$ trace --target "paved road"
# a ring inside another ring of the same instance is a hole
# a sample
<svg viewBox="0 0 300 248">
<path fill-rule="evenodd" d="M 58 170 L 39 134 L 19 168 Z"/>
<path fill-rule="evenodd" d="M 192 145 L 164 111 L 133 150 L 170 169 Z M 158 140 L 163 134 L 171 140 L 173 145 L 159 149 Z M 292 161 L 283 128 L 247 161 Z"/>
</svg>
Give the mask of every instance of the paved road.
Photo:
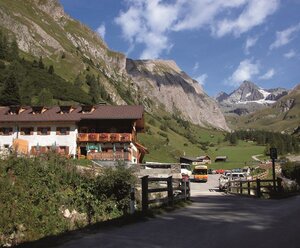
<svg viewBox="0 0 300 248">
<path fill-rule="evenodd" d="M 267 200 L 233 196 L 228 196 L 223 193 L 217 192 L 216 188 L 218 180 L 218 175 L 209 175 L 209 183 L 192 183 L 192 191 L 193 189 L 192 197 L 193 203 L 186 208 L 182 209 L 153 218 L 146 221 L 124 226 L 120 228 L 113 228 L 92 234 L 86 234 L 82 237 L 63 244 L 59 247 L 69 248 L 78 247 L 120 247 L 124 248 L 129 247 L 143 247 L 147 248 L 172 247 L 197 247 L 224 248 L 228 247 L 232 248 L 236 247 L 243 248 L 247 247 L 256 248 L 280 248 L 284 247 L 293 248 L 300 247 L 300 196 L 295 197 L 282 200 Z"/>
<path fill-rule="evenodd" d="M 219 182 L 218 178 L 219 180 L 220 175 L 216 174 L 214 175 L 209 175 L 208 182 L 206 183 L 191 183 L 191 195 L 192 197 L 202 195 L 224 195 L 224 193 L 220 192 L 219 192 L 218 188 Z"/>
</svg>

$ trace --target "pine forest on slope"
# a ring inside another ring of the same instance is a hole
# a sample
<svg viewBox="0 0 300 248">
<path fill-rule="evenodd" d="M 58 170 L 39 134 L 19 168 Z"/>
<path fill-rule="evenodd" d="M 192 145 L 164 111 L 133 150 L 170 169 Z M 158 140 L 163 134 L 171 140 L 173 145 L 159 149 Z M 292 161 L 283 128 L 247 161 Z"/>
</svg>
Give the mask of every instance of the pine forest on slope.
<svg viewBox="0 0 300 248">
<path fill-rule="evenodd" d="M 149 70 L 149 61 L 141 61 L 137 62 L 144 68 L 144 71 L 135 71 L 134 75 L 128 73 L 128 61 L 123 54 L 111 51 L 101 38 L 94 32 L 66 14 L 57 0 L 29 0 L 20 2 L 16 0 L 2 0 L 0 4 L 0 24 L 6 32 L 15 36 L 23 56 L 31 60 L 41 57 L 46 66 L 53 65 L 55 72 L 66 81 L 74 82 L 76 78 L 83 80 L 81 89 L 88 93 L 90 86 L 84 81 L 87 74 L 94 75 L 105 89 L 110 97 L 111 102 L 115 104 L 143 104 L 148 112 L 155 113 L 157 109 L 162 107 L 172 115 L 175 111 L 184 119 L 203 127 L 216 128 L 222 130 L 228 130 L 225 119 L 216 102 L 204 93 L 199 84 L 184 73 L 174 63 L 151 61 L 159 70 Z M 151 82 L 146 82 L 149 78 L 145 78 L 144 74 L 146 70 L 151 76 Z M 159 85 L 168 82 L 160 92 Z M 149 90 L 149 86 L 154 88 L 155 96 Z M 139 82 L 136 78 L 144 78 L 143 83 Z M 181 101 L 182 96 L 185 100 L 183 105 Z M 163 97 L 168 91 L 168 98 Z M 211 111 L 215 117 L 211 118 Z"/>
<path fill-rule="evenodd" d="M 111 51 L 99 36 L 88 28 L 65 14 L 58 1 L 42 0 L 29 0 L 20 2 L 16 0 L 1 0 L 0 5 L 1 40 L 3 55 L 0 59 L 0 90 L 5 93 L 0 99 L 2 105 L 14 104 L 37 105 L 75 104 L 79 103 L 88 104 L 103 102 L 110 104 L 141 104 L 145 106 L 148 125 L 146 133 L 141 136 L 141 141 L 153 152 L 146 159 L 161 161 L 178 161 L 179 156 L 185 155 L 194 156 L 205 154 L 217 155 L 219 147 L 222 143 L 224 138 L 224 130 L 229 130 L 224 117 L 216 102 L 205 93 L 200 85 L 181 70 L 174 61 L 152 60 L 132 60 L 117 52 Z M 17 51 L 18 46 L 20 51 L 12 55 L 11 51 Z"/>
</svg>

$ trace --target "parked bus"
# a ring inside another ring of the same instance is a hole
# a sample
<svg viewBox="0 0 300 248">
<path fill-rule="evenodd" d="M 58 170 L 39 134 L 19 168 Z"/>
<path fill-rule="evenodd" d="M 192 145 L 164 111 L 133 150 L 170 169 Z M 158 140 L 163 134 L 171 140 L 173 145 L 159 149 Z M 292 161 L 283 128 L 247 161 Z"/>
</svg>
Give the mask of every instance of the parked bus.
<svg viewBox="0 0 300 248">
<path fill-rule="evenodd" d="M 192 177 L 191 177 L 193 181 L 206 182 L 207 182 L 208 178 L 208 174 L 207 167 L 206 165 L 198 165 L 197 167 L 196 165 L 192 173 Z"/>
</svg>

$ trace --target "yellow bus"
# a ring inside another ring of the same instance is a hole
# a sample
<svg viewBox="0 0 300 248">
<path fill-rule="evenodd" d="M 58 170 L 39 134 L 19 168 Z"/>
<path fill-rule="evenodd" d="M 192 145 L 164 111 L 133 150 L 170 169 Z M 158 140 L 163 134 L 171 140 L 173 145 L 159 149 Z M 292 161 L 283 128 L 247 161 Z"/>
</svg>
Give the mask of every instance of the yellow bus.
<svg viewBox="0 0 300 248">
<path fill-rule="evenodd" d="M 192 177 L 191 177 L 193 181 L 203 182 L 207 182 L 208 178 L 207 167 L 206 165 L 198 165 L 197 167 L 196 165 L 192 173 Z"/>
</svg>

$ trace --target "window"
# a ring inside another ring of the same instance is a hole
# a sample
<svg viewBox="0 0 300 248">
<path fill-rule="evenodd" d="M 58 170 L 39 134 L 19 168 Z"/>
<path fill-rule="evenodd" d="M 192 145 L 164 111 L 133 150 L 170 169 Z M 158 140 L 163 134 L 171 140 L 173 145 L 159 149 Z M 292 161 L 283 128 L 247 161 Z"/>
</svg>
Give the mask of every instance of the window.
<svg viewBox="0 0 300 248">
<path fill-rule="evenodd" d="M 13 128 L 9 127 L 4 127 L 0 128 L 0 134 L 3 135 L 12 135 L 13 133 Z"/>
<path fill-rule="evenodd" d="M 21 135 L 33 135 L 34 128 L 32 127 L 21 127 L 20 132 L 21 130 Z"/>
<path fill-rule="evenodd" d="M 59 135 L 69 135 L 70 129 L 69 127 L 57 127 L 56 130 L 56 134 Z"/>
<path fill-rule="evenodd" d="M 67 146 L 59 146 L 58 153 L 64 155 L 68 155 L 69 153 L 69 147 Z"/>
<path fill-rule="evenodd" d="M 51 128 L 49 127 L 38 127 L 37 132 L 38 135 L 50 135 Z"/>
</svg>

